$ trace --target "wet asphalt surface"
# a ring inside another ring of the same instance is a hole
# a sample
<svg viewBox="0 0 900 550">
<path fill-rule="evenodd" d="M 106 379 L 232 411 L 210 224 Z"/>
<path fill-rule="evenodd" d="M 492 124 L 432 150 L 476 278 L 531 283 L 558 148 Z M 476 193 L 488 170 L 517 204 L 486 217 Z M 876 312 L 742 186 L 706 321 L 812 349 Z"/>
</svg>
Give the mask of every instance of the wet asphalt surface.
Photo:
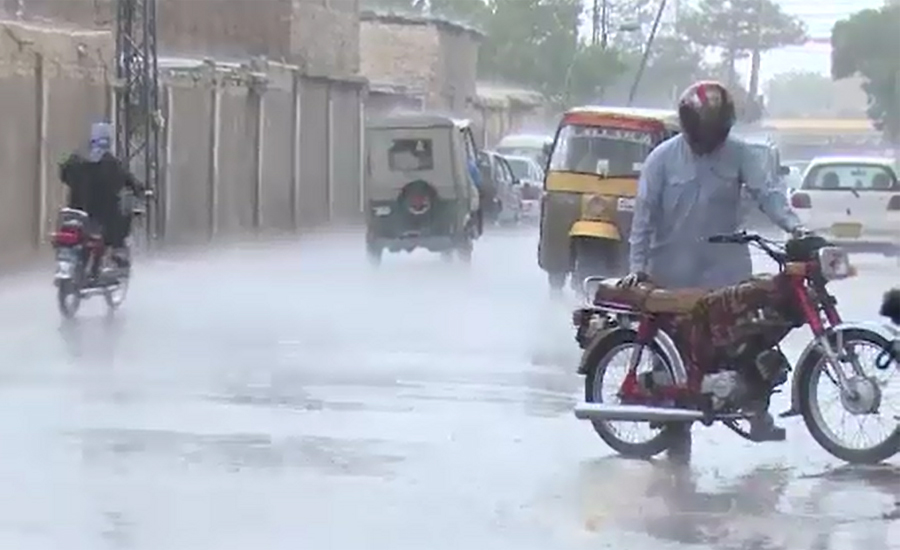
<svg viewBox="0 0 900 550">
<path fill-rule="evenodd" d="M 651 463 L 618 459 L 571 410 L 583 388 L 574 371 L 579 355 L 568 324 L 574 299 L 552 302 L 536 259 L 536 232 L 525 230 L 493 233 L 477 243 L 472 266 L 448 265 L 432 254 L 388 255 L 380 270 L 368 269 L 359 235 L 339 235 L 171 258 L 146 258 L 137 264 L 131 292 L 122 310 L 110 318 L 100 297 L 84 303 L 76 321 L 64 324 L 55 308 L 51 270 L 6 279 L 0 295 L 3 364 L 0 368 L 0 479 L 6 496 L 0 509 L 0 549 L 245 549 L 249 548 L 428 549 L 770 548 L 826 550 L 900 548 L 900 457 L 880 468 L 847 468 L 817 447 L 799 419 L 788 420 L 788 442 L 753 445 L 721 427 L 697 429 L 690 472 L 672 472 L 664 459 Z M 863 277 L 834 285 L 846 318 L 873 319 L 881 292 L 900 275 L 898 264 L 874 258 L 861 266 Z M 807 331 L 793 338 L 790 353 L 797 353 Z"/>
</svg>

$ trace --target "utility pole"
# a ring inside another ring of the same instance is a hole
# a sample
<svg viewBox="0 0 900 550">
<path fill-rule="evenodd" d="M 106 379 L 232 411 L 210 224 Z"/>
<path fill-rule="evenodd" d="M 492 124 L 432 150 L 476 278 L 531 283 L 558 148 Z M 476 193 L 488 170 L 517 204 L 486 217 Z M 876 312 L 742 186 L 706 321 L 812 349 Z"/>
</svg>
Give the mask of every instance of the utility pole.
<svg viewBox="0 0 900 550">
<path fill-rule="evenodd" d="M 764 4 L 763 0 L 757 1 L 753 32 L 753 49 L 751 52 L 751 71 L 749 81 L 748 89 L 751 101 L 755 102 L 759 91 L 759 75 L 761 60 L 762 34 L 762 28 Z"/>
<path fill-rule="evenodd" d="M 156 13 L 156 0 L 116 0 L 116 74 L 115 115 L 117 156 L 129 166 L 149 189 L 157 191 L 159 182 L 159 135 L 160 125 Z M 146 224 L 148 242 L 155 238 L 162 227 L 157 210 L 152 203 L 148 205 Z"/>
<path fill-rule="evenodd" d="M 591 44 L 595 46 L 599 44 L 604 49 L 608 48 L 609 34 L 609 0 L 593 0 L 592 17 L 592 35 Z"/>
<path fill-rule="evenodd" d="M 600 18 L 601 16 L 601 45 L 604 50 L 608 47 L 609 35 L 609 31 L 610 9 L 609 0 L 602 0 Z"/>
<path fill-rule="evenodd" d="M 639 67 L 628 96 L 628 106 L 631 106 L 637 91 L 649 58 L 649 57 L 666 4 L 666 0 L 660 0 L 659 7 L 654 20 L 652 28 L 645 47 Z"/>
</svg>

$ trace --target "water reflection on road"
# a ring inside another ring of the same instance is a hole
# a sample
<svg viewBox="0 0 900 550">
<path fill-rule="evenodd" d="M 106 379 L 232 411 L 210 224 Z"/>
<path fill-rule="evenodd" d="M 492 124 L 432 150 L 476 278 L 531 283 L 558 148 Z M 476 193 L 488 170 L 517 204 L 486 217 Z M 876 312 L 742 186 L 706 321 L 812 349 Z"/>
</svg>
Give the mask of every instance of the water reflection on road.
<svg viewBox="0 0 900 550">
<path fill-rule="evenodd" d="M 198 256 L 141 260 L 127 304 L 116 316 L 105 316 L 101 302 L 88 302 L 75 322 L 60 323 L 47 273 L 11 281 L 0 294 L 4 362 L 0 367 L 0 424 L 5 448 L 0 470 L 9 499 L 0 511 L 0 548 L 201 548 L 379 548 L 479 549 L 684 548 L 883 549 L 900 546 L 900 474 L 897 463 L 866 469 L 844 467 L 815 446 L 799 420 L 788 421 L 789 442 L 753 446 L 720 427 L 698 429 L 691 467 L 676 469 L 665 461 L 630 461 L 617 458 L 570 410 L 583 392 L 575 370 L 579 355 L 569 324 L 572 299 L 550 300 L 542 273 L 535 267 L 535 234 L 498 231 L 478 243 L 473 266 L 449 265 L 428 254 L 388 256 L 375 273 L 365 262 L 359 235 L 325 236 L 294 244 L 262 245 Z M 872 265 L 862 279 L 835 284 L 847 318 L 872 318 L 880 292 L 893 281 L 897 267 Z M 790 353 L 796 355 L 806 335 L 792 336 Z"/>
</svg>

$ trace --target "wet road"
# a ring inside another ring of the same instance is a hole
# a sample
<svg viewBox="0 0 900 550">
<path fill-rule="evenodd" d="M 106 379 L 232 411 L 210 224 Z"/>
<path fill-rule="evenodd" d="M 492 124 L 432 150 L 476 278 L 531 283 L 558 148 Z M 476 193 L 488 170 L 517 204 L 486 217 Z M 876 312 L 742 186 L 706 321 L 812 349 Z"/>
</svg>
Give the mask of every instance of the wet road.
<svg viewBox="0 0 900 550">
<path fill-rule="evenodd" d="M 148 259 L 138 265 L 131 295 L 121 312 L 109 319 L 99 298 L 85 303 L 76 323 L 62 324 L 55 308 L 49 272 L 7 279 L 0 296 L 3 365 L 0 369 L 0 435 L 3 445 L 0 474 L 7 497 L 0 506 L 0 548 L 245 549 L 249 548 L 428 549 L 771 548 L 809 549 L 900 548 L 900 457 L 881 469 L 844 468 L 814 445 L 799 419 L 788 421 L 789 442 L 753 446 L 717 426 L 697 432 L 691 475 L 674 475 L 662 464 L 619 460 L 571 411 L 582 385 L 573 372 L 578 356 L 568 325 L 570 305 L 550 302 L 544 278 L 535 265 L 535 234 L 513 232 L 490 235 L 477 244 L 473 266 L 447 265 L 428 253 L 388 257 L 376 273 L 366 266 L 357 236 L 317 237 L 301 244 L 280 244 L 170 259 Z M 895 264 L 871 259 L 859 280 L 835 285 L 847 318 L 871 318 L 881 293 L 900 271 Z"/>
</svg>

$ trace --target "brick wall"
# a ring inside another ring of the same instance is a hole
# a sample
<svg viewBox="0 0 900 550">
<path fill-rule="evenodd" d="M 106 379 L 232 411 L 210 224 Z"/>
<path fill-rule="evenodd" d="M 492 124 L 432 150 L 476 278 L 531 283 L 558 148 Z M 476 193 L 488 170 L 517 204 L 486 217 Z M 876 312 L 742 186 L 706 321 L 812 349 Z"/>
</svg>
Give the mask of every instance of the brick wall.
<svg viewBox="0 0 900 550">
<path fill-rule="evenodd" d="M 341 77 L 356 75 L 359 71 L 359 0 L 158 0 L 157 9 L 158 43 L 161 52 L 170 55 L 225 57 L 240 58 L 263 55 L 273 60 L 293 63 L 314 74 Z M 111 27 L 115 21 L 115 0 L 25 0 L 25 18 L 69 23 L 86 28 Z M 2 0 L 4 9 L 9 13 L 14 13 L 17 0 Z"/>
<path fill-rule="evenodd" d="M 371 81 L 405 86 L 425 93 L 426 108 L 452 111 L 457 114 L 471 114 L 471 102 L 475 99 L 477 61 L 480 33 L 463 26 L 436 19 L 380 14 L 365 11 L 361 16 L 360 41 L 360 72 Z"/>
<path fill-rule="evenodd" d="M 436 28 L 428 25 L 407 25 L 363 20 L 360 29 L 360 69 L 362 74 L 372 82 L 380 82 L 403 86 L 424 92 L 426 96 L 426 105 L 431 108 L 440 101 L 440 85 L 438 71 L 441 60 L 439 35 Z"/>
<path fill-rule="evenodd" d="M 44 244 L 53 219 L 64 198 L 63 186 L 56 179 L 57 165 L 72 149 L 85 145 L 91 123 L 105 118 L 109 98 L 107 83 L 115 46 L 110 32 L 68 30 L 30 23 L 0 22 L 0 92 L 5 120 L 0 127 L 0 164 L 3 168 L 3 181 L 0 187 L 0 267 L 25 259 Z"/>
</svg>

